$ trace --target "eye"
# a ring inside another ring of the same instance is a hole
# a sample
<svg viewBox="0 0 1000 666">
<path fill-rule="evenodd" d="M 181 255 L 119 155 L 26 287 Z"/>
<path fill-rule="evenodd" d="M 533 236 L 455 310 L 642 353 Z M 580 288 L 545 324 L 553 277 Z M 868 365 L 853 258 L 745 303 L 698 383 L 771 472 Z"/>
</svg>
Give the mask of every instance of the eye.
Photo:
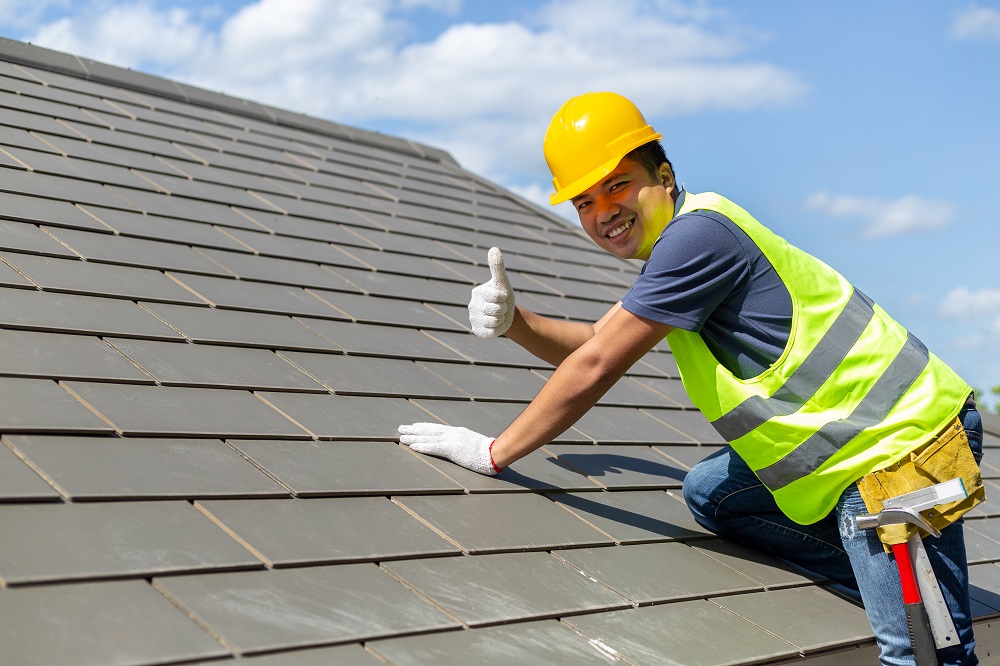
<svg viewBox="0 0 1000 666">
<path fill-rule="evenodd" d="M 577 211 L 583 213 L 587 207 L 589 207 L 591 202 L 588 200 L 578 202 L 575 206 Z"/>
<path fill-rule="evenodd" d="M 620 180 L 613 183 L 609 188 L 609 192 L 614 192 L 619 191 L 627 185 L 628 181 L 624 180 Z"/>
</svg>

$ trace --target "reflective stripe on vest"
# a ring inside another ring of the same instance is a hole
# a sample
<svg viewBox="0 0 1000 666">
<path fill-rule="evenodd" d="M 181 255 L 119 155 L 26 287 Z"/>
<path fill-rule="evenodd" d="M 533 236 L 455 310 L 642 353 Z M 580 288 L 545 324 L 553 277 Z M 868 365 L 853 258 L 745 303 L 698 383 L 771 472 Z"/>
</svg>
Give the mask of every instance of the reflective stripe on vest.
<svg viewBox="0 0 1000 666">
<path fill-rule="evenodd" d="M 688 194 L 679 215 L 698 210 L 716 211 L 732 221 L 756 244 L 788 290 L 792 303 L 792 322 L 788 342 L 781 356 L 759 376 L 740 380 L 721 364 L 698 333 L 675 328 L 667 337 L 687 392 L 695 404 L 772 493 L 779 508 L 792 520 L 806 525 L 820 520 L 832 510 L 845 488 L 864 475 L 894 463 L 927 441 L 956 416 L 971 389 L 961 378 L 885 312 L 830 267 L 770 232 L 740 207 L 717 194 Z"/>
<path fill-rule="evenodd" d="M 848 418 L 827 423 L 788 455 L 772 465 L 756 470 L 757 477 L 771 490 L 775 491 L 814 472 L 846 443 L 852 440 L 867 428 L 881 423 L 927 365 L 929 358 L 928 349 L 916 338 L 908 333 L 906 342 L 887 369 L 868 392 Z"/>
<path fill-rule="evenodd" d="M 728 442 L 740 438 L 775 416 L 786 416 L 798 410 L 832 374 L 858 339 L 874 315 L 873 302 L 856 289 L 841 314 L 823 338 L 819 347 L 825 351 L 819 354 L 814 350 L 805 361 L 771 397 L 752 396 L 729 412 L 711 423 Z"/>
</svg>

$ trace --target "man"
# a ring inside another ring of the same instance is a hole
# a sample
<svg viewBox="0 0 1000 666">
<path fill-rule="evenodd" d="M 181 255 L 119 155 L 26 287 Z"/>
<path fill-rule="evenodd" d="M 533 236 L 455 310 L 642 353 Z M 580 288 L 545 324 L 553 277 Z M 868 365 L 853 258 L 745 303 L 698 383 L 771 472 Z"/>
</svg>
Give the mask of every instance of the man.
<svg viewBox="0 0 1000 666">
<path fill-rule="evenodd" d="M 495 439 L 462 428 L 430 424 L 400 425 L 400 441 L 419 452 L 442 456 L 483 474 L 492 474 L 558 436 L 583 415 L 641 357 L 665 336 L 673 351 L 688 395 L 731 445 L 696 465 L 684 480 L 684 497 L 697 520 L 709 530 L 805 567 L 861 594 L 886 664 L 913 664 L 896 566 L 874 532 L 857 530 L 853 516 L 880 508 L 880 499 L 964 474 L 975 497 L 941 516 L 942 538 L 928 539 L 926 546 L 958 629 L 961 645 L 938 651 L 942 664 L 975 664 L 961 514 L 983 497 L 977 473 L 983 432 L 968 385 L 882 310 L 829 267 L 774 235 L 737 205 L 716 194 L 689 194 L 680 189 L 656 133 L 630 101 L 613 93 L 589 93 L 567 101 L 552 120 L 545 137 L 545 153 L 556 190 L 550 202 L 572 201 L 585 232 L 603 249 L 619 257 L 644 259 L 643 271 L 621 301 L 593 325 L 547 319 L 516 305 L 498 249 L 489 251 L 492 280 L 473 289 L 469 310 L 474 334 L 484 338 L 505 335 L 558 369 L 523 413 Z"/>
</svg>

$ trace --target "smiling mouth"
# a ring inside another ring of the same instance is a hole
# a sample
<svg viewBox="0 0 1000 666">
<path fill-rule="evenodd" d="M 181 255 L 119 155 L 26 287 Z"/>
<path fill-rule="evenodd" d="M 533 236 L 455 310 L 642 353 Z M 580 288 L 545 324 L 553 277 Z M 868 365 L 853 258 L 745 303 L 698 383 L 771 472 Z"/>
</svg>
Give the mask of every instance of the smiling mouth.
<svg viewBox="0 0 1000 666">
<path fill-rule="evenodd" d="M 634 221 L 630 220 L 607 233 L 606 236 L 610 239 L 614 239 L 623 233 L 631 227 Z"/>
</svg>

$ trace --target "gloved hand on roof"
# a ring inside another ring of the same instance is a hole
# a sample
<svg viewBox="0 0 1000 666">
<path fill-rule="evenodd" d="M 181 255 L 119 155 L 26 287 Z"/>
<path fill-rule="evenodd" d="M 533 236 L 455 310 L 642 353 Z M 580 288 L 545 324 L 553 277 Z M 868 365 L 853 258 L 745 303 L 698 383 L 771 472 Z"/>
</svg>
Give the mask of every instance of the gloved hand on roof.
<svg viewBox="0 0 1000 666">
<path fill-rule="evenodd" d="M 467 429 L 434 423 L 416 423 L 409 425 L 400 425 L 398 429 L 401 443 L 420 453 L 442 457 L 470 470 L 486 475 L 495 475 L 502 470 L 494 464 L 491 454 L 493 439 Z"/>
<path fill-rule="evenodd" d="M 515 309 L 514 294 L 504 269 L 503 258 L 499 248 L 494 247 L 489 250 L 488 261 L 491 272 L 491 279 L 473 289 L 469 306 L 469 318 L 473 333 L 479 338 L 493 338 L 504 334 L 510 327 L 513 321 Z"/>
</svg>

